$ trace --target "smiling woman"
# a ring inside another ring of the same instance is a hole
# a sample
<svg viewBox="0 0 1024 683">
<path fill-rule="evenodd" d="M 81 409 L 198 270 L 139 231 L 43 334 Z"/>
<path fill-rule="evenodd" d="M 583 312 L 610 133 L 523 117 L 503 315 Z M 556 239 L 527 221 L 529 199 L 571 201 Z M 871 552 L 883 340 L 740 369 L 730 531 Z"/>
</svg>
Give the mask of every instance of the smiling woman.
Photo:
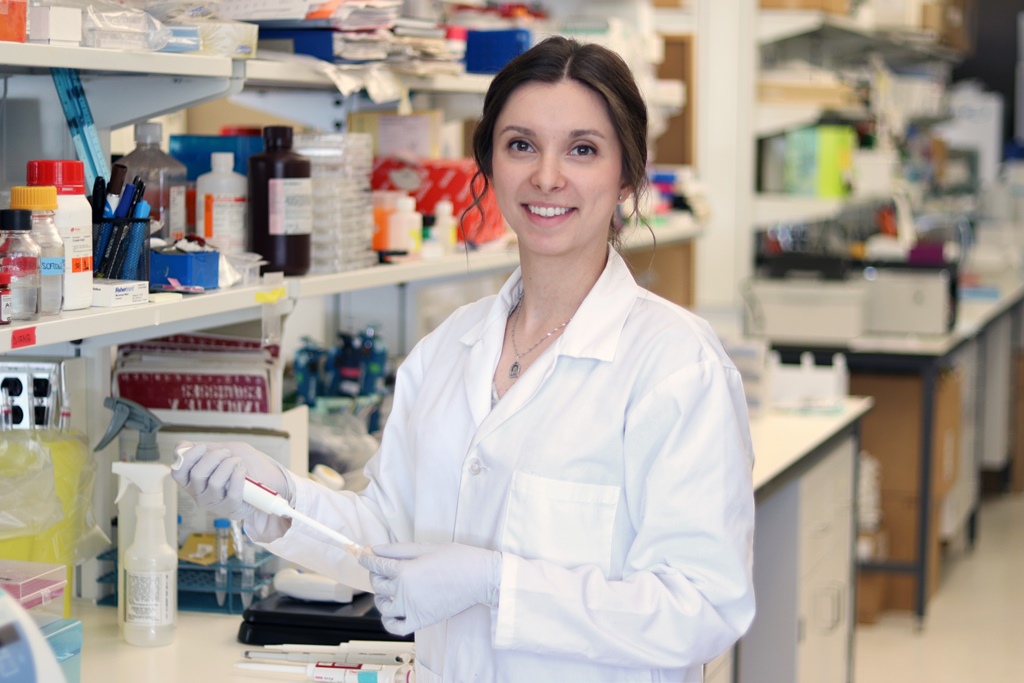
<svg viewBox="0 0 1024 683">
<path fill-rule="evenodd" d="M 368 571 L 385 627 L 396 634 L 416 633 L 416 676 L 420 683 L 481 681 L 700 682 L 703 665 L 730 647 L 750 626 L 754 611 L 751 566 L 753 529 L 752 452 L 742 380 L 707 323 L 639 286 L 614 247 L 616 204 L 646 189 L 646 110 L 629 70 L 618 56 L 604 48 L 551 37 L 512 61 L 492 82 L 474 142 L 476 159 L 519 243 L 520 267 L 495 295 L 460 308 L 415 347 L 398 370 L 394 403 L 378 452 L 364 470 L 370 483 L 362 493 L 333 492 L 288 472 L 246 445 L 197 446 L 174 477 L 208 509 L 243 515 L 247 531 L 269 550 L 327 575 L 340 576 L 352 558 L 325 538 L 252 509 L 240 497 L 246 473 L 286 496 L 296 509 L 373 549 L 358 560 Z"/>
</svg>

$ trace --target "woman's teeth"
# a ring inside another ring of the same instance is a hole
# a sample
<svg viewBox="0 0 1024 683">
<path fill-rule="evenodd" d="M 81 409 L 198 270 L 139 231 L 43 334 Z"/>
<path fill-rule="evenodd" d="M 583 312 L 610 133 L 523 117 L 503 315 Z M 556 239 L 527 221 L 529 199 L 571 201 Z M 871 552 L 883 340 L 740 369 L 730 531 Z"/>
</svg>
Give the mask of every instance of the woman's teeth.
<svg viewBox="0 0 1024 683">
<path fill-rule="evenodd" d="M 529 211 L 534 214 L 545 217 L 551 217 L 566 214 L 571 209 L 564 207 L 541 207 L 529 205 L 528 206 Z"/>
</svg>

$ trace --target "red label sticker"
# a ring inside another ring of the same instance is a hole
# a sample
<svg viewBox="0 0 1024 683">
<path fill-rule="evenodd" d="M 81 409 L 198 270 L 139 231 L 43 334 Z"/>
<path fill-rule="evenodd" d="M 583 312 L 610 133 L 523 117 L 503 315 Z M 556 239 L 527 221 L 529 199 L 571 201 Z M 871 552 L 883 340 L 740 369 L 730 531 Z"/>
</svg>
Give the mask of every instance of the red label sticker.
<svg viewBox="0 0 1024 683">
<path fill-rule="evenodd" d="M 34 327 L 22 328 L 12 331 L 11 340 L 11 348 L 16 349 L 36 345 L 36 328 Z"/>
</svg>

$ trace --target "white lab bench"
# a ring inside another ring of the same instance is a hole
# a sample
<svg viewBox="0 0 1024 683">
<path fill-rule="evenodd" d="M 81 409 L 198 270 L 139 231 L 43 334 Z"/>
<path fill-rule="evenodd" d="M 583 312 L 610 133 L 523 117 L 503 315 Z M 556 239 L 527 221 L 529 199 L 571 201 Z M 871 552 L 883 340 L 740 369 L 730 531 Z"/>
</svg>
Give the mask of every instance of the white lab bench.
<svg viewBox="0 0 1024 683">
<path fill-rule="evenodd" d="M 233 665 L 243 660 L 242 651 L 252 648 L 235 640 L 241 616 L 190 612 L 179 612 L 175 642 L 165 647 L 143 648 L 128 645 L 120 638 L 115 609 L 77 600 L 73 605 L 72 617 L 83 620 L 82 683 L 89 683 L 199 683 L 288 681 L 305 679 L 287 674 L 241 671 Z M 844 443 L 855 436 L 857 422 L 871 407 L 872 399 L 848 398 L 840 412 L 805 414 L 769 412 L 752 420 L 751 427 L 756 459 L 753 475 L 760 515 L 763 506 L 774 507 L 776 499 L 785 505 L 792 486 L 832 452 L 837 439 Z M 755 543 L 755 574 L 765 558 L 757 555 L 762 543 L 773 543 L 777 556 L 780 549 L 797 547 L 798 528 L 778 530 L 790 538 L 760 538 Z M 724 658 L 709 669 L 708 681 L 733 681 L 731 658 Z M 789 617 L 794 605 L 774 618 L 759 607 L 759 619 L 766 624 Z M 763 649 L 752 639 L 739 647 L 741 656 Z M 762 604 L 776 590 L 770 590 L 762 590 Z M 852 576 L 852 560 L 847 557 L 846 575 Z M 837 503 L 850 506 L 852 498 Z M 852 462 L 843 461 L 852 468 Z"/>
</svg>

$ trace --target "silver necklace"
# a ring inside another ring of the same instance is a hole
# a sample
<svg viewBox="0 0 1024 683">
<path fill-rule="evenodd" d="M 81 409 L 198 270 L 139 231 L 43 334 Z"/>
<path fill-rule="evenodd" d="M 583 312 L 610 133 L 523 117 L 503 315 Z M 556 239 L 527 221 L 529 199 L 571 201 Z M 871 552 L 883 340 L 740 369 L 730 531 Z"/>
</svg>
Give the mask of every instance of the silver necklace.
<svg viewBox="0 0 1024 683">
<path fill-rule="evenodd" d="M 530 353 L 551 336 L 566 326 L 571 322 L 572 317 L 560 325 L 549 332 L 531 347 L 522 353 L 519 353 L 516 345 L 515 332 L 517 325 L 524 294 L 521 295 L 515 307 L 515 319 L 513 323 L 512 334 L 512 339 L 513 349 L 516 354 L 516 358 L 509 370 L 508 377 L 514 380 L 520 376 L 521 367 L 519 362 L 521 357 Z"/>
</svg>

